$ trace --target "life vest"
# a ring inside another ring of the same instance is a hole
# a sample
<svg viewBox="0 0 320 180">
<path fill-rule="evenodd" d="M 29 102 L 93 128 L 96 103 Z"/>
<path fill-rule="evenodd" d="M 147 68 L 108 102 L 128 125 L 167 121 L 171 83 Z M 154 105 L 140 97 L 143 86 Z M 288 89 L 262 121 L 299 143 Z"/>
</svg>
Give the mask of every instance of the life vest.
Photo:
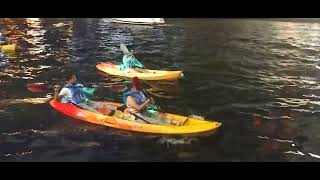
<svg viewBox="0 0 320 180">
<path fill-rule="evenodd" d="M 69 102 L 76 104 L 78 104 L 84 101 L 85 100 L 87 100 L 87 98 L 83 92 L 82 93 L 82 88 L 83 88 L 85 87 L 81 84 L 71 85 L 72 84 L 68 84 L 64 86 L 64 88 L 68 88 L 70 90 L 72 95 L 71 99 L 68 99 Z"/>
<path fill-rule="evenodd" d="M 130 91 L 126 93 L 123 96 L 123 101 L 126 106 L 127 104 L 127 99 L 129 96 L 134 97 L 135 100 L 138 105 L 140 105 L 144 103 L 145 101 L 145 97 L 143 93 L 141 92 L 136 92 Z"/>
</svg>

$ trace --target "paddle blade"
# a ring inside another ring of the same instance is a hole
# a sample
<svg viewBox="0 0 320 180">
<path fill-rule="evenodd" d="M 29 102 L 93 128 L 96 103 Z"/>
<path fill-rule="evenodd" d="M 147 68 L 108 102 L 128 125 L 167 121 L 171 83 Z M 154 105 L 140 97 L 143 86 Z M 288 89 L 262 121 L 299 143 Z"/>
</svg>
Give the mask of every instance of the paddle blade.
<svg viewBox="0 0 320 180">
<path fill-rule="evenodd" d="M 82 91 L 87 94 L 92 95 L 94 94 L 95 90 L 94 88 L 83 88 Z"/>
<path fill-rule="evenodd" d="M 48 85 L 49 84 L 41 83 L 30 83 L 28 84 L 27 85 L 27 89 L 32 92 L 36 93 L 40 93 L 47 92 L 49 88 Z"/>
<path fill-rule="evenodd" d="M 127 48 L 124 44 L 120 44 L 120 50 L 125 54 L 130 54 L 129 50 Z"/>
</svg>

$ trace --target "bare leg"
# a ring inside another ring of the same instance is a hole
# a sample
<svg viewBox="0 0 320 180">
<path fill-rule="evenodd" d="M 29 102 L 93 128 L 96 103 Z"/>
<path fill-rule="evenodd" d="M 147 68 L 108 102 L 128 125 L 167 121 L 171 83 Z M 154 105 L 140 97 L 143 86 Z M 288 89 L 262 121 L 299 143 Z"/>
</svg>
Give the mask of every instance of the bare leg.
<svg viewBox="0 0 320 180">
<path fill-rule="evenodd" d="M 93 112 L 97 113 L 101 113 L 99 112 L 94 108 L 90 106 L 86 103 L 79 103 L 81 104 L 76 104 L 83 109 Z"/>
<path fill-rule="evenodd" d="M 162 121 L 166 123 L 170 124 L 179 125 L 177 126 L 183 125 L 185 121 L 177 121 L 173 119 L 170 119 L 164 116 L 163 116 L 156 112 L 157 113 L 153 113 L 151 116 L 151 118 L 156 119 L 159 121 Z"/>
<path fill-rule="evenodd" d="M 160 119 L 155 119 L 157 118 L 150 117 L 145 113 L 138 113 L 136 114 L 139 118 L 140 117 L 146 121 L 152 124 L 164 125 L 168 125 L 169 124 L 164 121 Z"/>
<path fill-rule="evenodd" d="M 116 110 L 116 107 L 109 105 L 106 104 L 101 102 L 91 101 L 89 99 L 89 101 L 82 103 L 78 104 L 78 106 L 86 110 L 97 113 L 103 114 L 105 114 L 97 110 L 100 108 L 104 108 L 108 110 Z M 111 111 L 107 111 L 108 113 L 105 113 L 108 115 L 109 113 Z"/>
<path fill-rule="evenodd" d="M 99 108 L 105 108 L 110 110 L 114 110 L 118 109 L 114 106 L 106 104 L 106 103 L 94 101 L 89 100 L 88 102 L 87 100 L 87 104 L 92 107 L 96 109 Z"/>
</svg>

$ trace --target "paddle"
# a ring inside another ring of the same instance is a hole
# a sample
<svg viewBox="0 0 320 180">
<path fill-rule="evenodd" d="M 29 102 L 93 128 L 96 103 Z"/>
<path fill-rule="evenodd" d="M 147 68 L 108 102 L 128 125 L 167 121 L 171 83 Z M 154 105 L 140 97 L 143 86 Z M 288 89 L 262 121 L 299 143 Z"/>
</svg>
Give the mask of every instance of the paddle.
<svg viewBox="0 0 320 180">
<path fill-rule="evenodd" d="M 142 88 L 143 93 L 150 99 L 153 105 L 157 107 L 157 111 L 158 110 L 161 112 L 167 112 L 165 111 L 157 105 L 157 104 L 154 99 L 150 96 L 149 95 L 146 91 Z"/>
<path fill-rule="evenodd" d="M 35 93 L 41 93 L 49 91 L 51 89 L 53 89 L 53 86 L 48 84 L 49 83 L 28 83 L 27 86 L 28 90 Z M 124 86 L 126 85 L 122 85 L 118 83 L 114 83 L 106 86 L 93 85 L 94 88 L 84 88 L 83 91 L 88 94 L 93 94 L 96 88 L 106 87 L 109 88 L 116 88 L 117 92 L 119 89 L 123 89 L 122 90 L 127 87 Z"/>
<path fill-rule="evenodd" d="M 131 54 L 127 48 L 122 42 L 120 45 L 120 50 L 125 54 Z"/>
<path fill-rule="evenodd" d="M 133 113 L 129 112 L 129 113 L 139 119 L 140 119 L 148 124 L 152 124 L 141 117 Z"/>
<path fill-rule="evenodd" d="M 148 94 L 143 88 L 142 90 L 151 101 L 160 111 L 161 112 L 165 113 L 167 112 L 162 110 L 164 109 L 162 109 L 157 105 L 156 104 L 153 98 L 150 96 Z M 192 118 L 200 119 L 204 120 L 204 117 L 196 115 L 192 115 L 194 114 L 192 112 L 191 115 L 188 116 Z M 186 109 L 188 109 L 187 107 Z M 185 104 L 184 105 L 185 107 Z"/>
</svg>

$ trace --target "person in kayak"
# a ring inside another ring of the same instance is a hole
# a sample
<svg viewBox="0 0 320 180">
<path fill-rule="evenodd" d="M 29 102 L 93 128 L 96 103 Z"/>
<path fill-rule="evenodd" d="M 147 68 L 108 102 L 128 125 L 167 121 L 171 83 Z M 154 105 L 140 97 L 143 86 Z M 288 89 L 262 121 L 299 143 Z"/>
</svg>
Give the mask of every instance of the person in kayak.
<svg viewBox="0 0 320 180">
<path fill-rule="evenodd" d="M 16 43 L 18 43 L 16 35 L 8 35 L 11 33 L 9 33 L 3 29 L 1 30 L 0 31 L 0 50 L 1 48 L 1 47 L 5 45 L 9 45 L 16 44 L 16 50 L 22 50 L 23 48 Z M 21 33 L 18 33 L 18 35 L 21 35 Z"/>
<path fill-rule="evenodd" d="M 4 30 L 0 30 L 0 46 L 8 44 L 7 43 L 7 39 L 4 34 Z"/>
<path fill-rule="evenodd" d="M 126 106 L 125 112 L 132 114 L 133 114 L 139 118 L 152 124 L 170 124 L 181 125 L 184 123 L 180 121 L 176 121 L 166 118 L 162 117 L 159 113 L 155 112 L 150 113 L 147 109 L 150 104 L 150 99 L 147 99 L 143 92 L 140 81 L 138 77 L 133 77 L 132 80 L 131 86 L 131 90 L 125 93 L 124 92 L 123 99 L 124 103 Z"/>
<path fill-rule="evenodd" d="M 4 35 L 3 34 L 3 30 L 0 30 L 0 59 L 1 63 L 0 61 L 0 67 L 3 63 L 2 64 L 2 60 L 4 60 L 5 55 L 3 53 L 1 49 L 1 45 L 2 46 L 6 44 L 6 39 Z"/>
<path fill-rule="evenodd" d="M 122 60 L 123 63 L 120 66 L 120 70 L 125 72 L 129 72 L 130 70 L 130 68 L 132 68 L 140 72 L 143 72 L 144 66 L 140 61 L 135 58 L 133 54 L 133 50 L 131 50 L 131 53 L 124 53 Z"/>
<path fill-rule="evenodd" d="M 10 43 L 8 37 L 7 39 L 7 34 L 4 28 L 0 30 L 0 46 L 3 45 L 11 44 Z"/>
<path fill-rule="evenodd" d="M 101 113 L 101 110 L 104 110 L 103 114 L 105 114 L 109 115 L 115 112 L 113 111 L 117 109 L 114 106 L 108 105 L 104 103 L 100 102 L 93 101 L 87 98 L 84 91 L 85 87 L 81 84 L 77 82 L 76 75 L 72 73 L 66 76 L 67 84 L 62 88 L 60 92 L 59 93 L 60 86 L 55 84 L 54 88 L 55 92 L 55 96 L 54 97 L 59 101 L 63 103 L 71 103 L 83 109 L 98 113 Z"/>
<path fill-rule="evenodd" d="M 0 32 L 0 45 L 2 45 L 6 42 L 6 38 L 4 36 L 2 32 Z"/>
</svg>

